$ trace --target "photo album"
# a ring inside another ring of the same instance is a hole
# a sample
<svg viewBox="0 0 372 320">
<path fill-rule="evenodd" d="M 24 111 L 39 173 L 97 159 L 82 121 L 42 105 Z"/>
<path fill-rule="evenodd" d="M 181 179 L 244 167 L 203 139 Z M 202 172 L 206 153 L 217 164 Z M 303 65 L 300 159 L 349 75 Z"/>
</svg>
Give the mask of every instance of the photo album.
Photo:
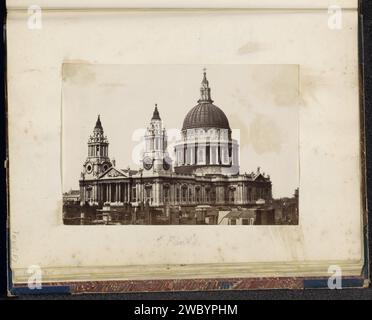
<svg viewBox="0 0 372 320">
<path fill-rule="evenodd" d="M 177 291 L 242 290 L 252 289 L 361 288 L 369 285 L 365 164 L 363 73 L 361 58 L 360 15 L 357 0 L 190 0 L 165 1 L 40 0 L 36 6 L 32 0 L 8 0 L 6 28 L 7 63 L 6 78 L 7 114 L 8 294 L 14 296 L 25 294 L 60 293 L 72 294 Z"/>
</svg>

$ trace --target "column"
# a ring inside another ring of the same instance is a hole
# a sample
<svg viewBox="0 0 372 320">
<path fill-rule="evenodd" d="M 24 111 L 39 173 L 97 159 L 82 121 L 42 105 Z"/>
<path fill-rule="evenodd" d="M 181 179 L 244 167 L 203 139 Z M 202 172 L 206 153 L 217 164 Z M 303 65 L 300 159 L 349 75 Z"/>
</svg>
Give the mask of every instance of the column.
<svg viewBox="0 0 372 320">
<path fill-rule="evenodd" d="M 162 183 L 158 183 L 159 200 L 159 204 L 162 204 L 164 201 L 164 194 L 162 186 Z M 190 160 L 191 162 L 191 157 Z"/>
<path fill-rule="evenodd" d="M 205 164 L 207 165 L 211 164 L 210 151 L 210 144 L 208 141 L 205 146 Z"/>
<path fill-rule="evenodd" d="M 119 192 L 119 194 L 118 192 L 119 196 L 118 201 L 121 202 L 123 202 L 122 197 L 122 185 L 120 182 L 118 186 Z"/>
<path fill-rule="evenodd" d="M 115 181 L 113 184 L 113 202 L 116 202 L 117 200 L 117 184 Z"/>
<path fill-rule="evenodd" d="M 248 196 L 248 192 L 247 185 L 243 184 L 244 192 L 243 191 L 244 202 L 247 203 Z"/>
<path fill-rule="evenodd" d="M 118 202 L 122 202 L 121 191 L 121 184 L 119 181 L 118 186 Z"/>
<path fill-rule="evenodd" d="M 153 185 L 153 196 L 154 204 L 157 205 L 158 203 L 158 192 L 157 183 L 156 181 Z"/>
<path fill-rule="evenodd" d="M 125 190 L 126 183 L 123 183 L 122 186 L 122 196 L 123 202 L 126 202 L 126 188 Z"/>
<path fill-rule="evenodd" d="M 176 202 L 176 186 L 177 185 L 173 184 L 171 186 L 172 193 L 171 191 L 172 203 L 175 204 Z"/>
<path fill-rule="evenodd" d="M 244 205 L 246 197 L 245 196 L 245 185 L 246 184 L 242 183 L 242 202 Z"/>
<path fill-rule="evenodd" d="M 195 148 L 194 152 L 195 156 L 195 159 L 194 163 L 197 164 L 198 162 L 198 143 L 195 143 Z"/>
<path fill-rule="evenodd" d="M 170 184 L 169 191 L 169 201 L 170 203 L 174 203 L 174 193 L 173 195 L 174 191 L 174 185 L 172 184 Z"/>
<path fill-rule="evenodd" d="M 138 203 L 141 199 L 140 198 L 140 190 L 139 185 L 140 184 L 136 183 L 136 197 L 138 199 L 136 199 Z"/>
<path fill-rule="evenodd" d="M 184 144 L 183 155 L 183 164 L 186 165 L 186 158 L 187 146 L 188 145 Z"/>
<path fill-rule="evenodd" d="M 131 191 L 130 188 L 131 190 L 130 185 L 128 182 L 126 188 L 127 186 L 127 201 L 130 202 L 131 201 L 130 194 Z"/>
<path fill-rule="evenodd" d="M 80 202 L 81 204 L 84 203 L 84 187 L 82 186 L 80 186 Z"/>
<path fill-rule="evenodd" d="M 156 204 L 157 204 L 159 205 L 161 201 L 160 200 L 160 191 L 159 182 L 156 182 L 156 200 L 157 198 Z"/>
<path fill-rule="evenodd" d="M 127 202 L 127 183 L 124 183 L 123 186 L 123 201 L 126 202 Z"/>
<path fill-rule="evenodd" d="M 225 201 L 225 191 L 224 187 L 220 186 L 219 189 L 219 201 L 220 203 L 224 203 Z"/>
</svg>

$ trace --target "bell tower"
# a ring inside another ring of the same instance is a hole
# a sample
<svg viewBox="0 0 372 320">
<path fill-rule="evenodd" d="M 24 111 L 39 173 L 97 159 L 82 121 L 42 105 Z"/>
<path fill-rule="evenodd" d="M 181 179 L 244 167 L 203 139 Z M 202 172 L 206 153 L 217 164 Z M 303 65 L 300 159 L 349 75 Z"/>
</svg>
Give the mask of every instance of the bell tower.
<svg viewBox="0 0 372 320">
<path fill-rule="evenodd" d="M 112 166 L 112 164 L 108 155 L 108 148 L 109 144 L 107 138 L 104 133 L 99 114 L 93 131 L 93 135 L 90 136 L 88 140 L 88 155 L 86 160 L 83 166 L 83 174 L 85 178 L 94 178 L 105 171 Z"/>
<path fill-rule="evenodd" d="M 144 174 L 151 172 L 161 172 L 163 173 L 172 171 L 171 170 L 172 161 L 168 154 L 167 149 L 167 136 L 165 128 L 163 128 L 162 122 L 156 103 L 155 108 L 149 125 L 146 131 L 145 138 L 145 150 L 143 154 L 142 161 L 142 166 L 144 170 Z"/>
</svg>

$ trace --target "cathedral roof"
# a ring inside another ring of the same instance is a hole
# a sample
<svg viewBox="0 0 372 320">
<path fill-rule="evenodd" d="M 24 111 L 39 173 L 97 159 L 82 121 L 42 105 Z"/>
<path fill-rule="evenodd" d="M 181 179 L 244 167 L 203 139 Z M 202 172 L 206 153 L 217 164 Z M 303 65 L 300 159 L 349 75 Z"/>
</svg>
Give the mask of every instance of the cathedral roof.
<svg viewBox="0 0 372 320">
<path fill-rule="evenodd" d="M 184 120 L 182 130 L 197 128 L 215 128 L 230 129 L 229 122 L 224 112 L 218 107 L 211 103 L 200 103 L 194 107 L 189 111 Z"/>
<path fill-rule="evenodd" d="M 213 100 L 211 98 L 209 83 L 206 77 L 206 73 L 204 69 L 203 78 L 200 90 L 201 94 L 201 98 L 198 100 L 198 104 L 189 111 L 184 120 L 182 130 L 197 128 L 215 128 L 230 129 L 229 122 L 224 112 L 220 108 L 213 104 Z"/>
</svg>

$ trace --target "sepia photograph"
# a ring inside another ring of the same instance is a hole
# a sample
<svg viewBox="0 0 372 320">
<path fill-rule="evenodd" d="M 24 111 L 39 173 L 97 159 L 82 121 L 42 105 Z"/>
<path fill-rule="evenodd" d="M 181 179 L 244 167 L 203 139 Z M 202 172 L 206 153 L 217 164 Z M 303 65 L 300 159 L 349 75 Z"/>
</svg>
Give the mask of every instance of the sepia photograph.
<svg viewBox="0 0 372 320">
<path fill-rule="evenodd" d="M 66 63 L 62 69 L 62 130 L 63 222 L 67 225 L 296 225 L 299 221 L 298 202 L 299 196 L 298 115 L 299 69 L 297 65 L 212 65 L 208 66 L 190 65 L 102 65 Z"/>
</svg>

